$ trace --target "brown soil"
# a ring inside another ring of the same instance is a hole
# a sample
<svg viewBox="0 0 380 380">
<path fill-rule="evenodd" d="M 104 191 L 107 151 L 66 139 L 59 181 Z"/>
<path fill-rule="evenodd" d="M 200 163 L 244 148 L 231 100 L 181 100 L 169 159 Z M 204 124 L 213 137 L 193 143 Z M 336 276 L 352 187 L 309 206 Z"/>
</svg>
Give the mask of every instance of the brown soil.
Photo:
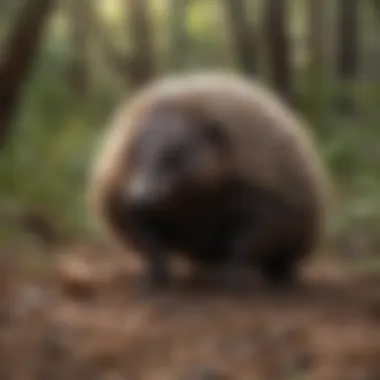
<svg viewBox="0 0 380 380">
<path fill-rule="evenodd" d="M 329 262 L 308 263 L 304 273 L 304 287 L 282 292 L 266 289 L 259 283 L 249 294 L 237 296 L 208 291 L 201 287 L 184 286 L 160 296 L 145 298 L 139 295 L 132 281 L 136 267 L 120 255 L 85 246 L 66 249 L 55 257 L 54 266 L 48 276 L 29 276 L 11 266 L 2 266 L 0 345 L 0 379 L 60 380 L 113 379 L 173 380 L 262 379 L 362 379 L 371 380 L 380 379 L 380 279 L 370 275 L 353 276 L 342 270 L 340 265 Z"/>
</svg>

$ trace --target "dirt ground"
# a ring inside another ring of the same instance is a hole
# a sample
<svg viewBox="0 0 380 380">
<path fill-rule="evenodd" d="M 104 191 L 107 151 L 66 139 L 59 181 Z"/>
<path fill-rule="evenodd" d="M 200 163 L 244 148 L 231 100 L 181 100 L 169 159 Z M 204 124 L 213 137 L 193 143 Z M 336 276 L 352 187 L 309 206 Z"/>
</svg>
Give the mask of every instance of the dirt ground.
<svg viewBox="0 0 380 380">
<path fill-rule="evenodd" d="M 139 268 L 123 255 L 84 245 L 65 249 L 54 257 L 52 268 L 47 275 L 31 276 L 10 263 L 2 265 L 0 345 L 0 380 L 58 380 L 117 379 L 170 380 L 275 379 L 380 380 L 380 277 L 367 275 L 355 276 L 341 269 L 341 264 L 319 260 L 308 263 L 303 270 L 304 286 L 296 290 L 280 292 L 268 289 L 258 282 L 257 287 L 248 294 L 239 296 L 183 285 L 172 291 L 157 297 L 147 298 L 139 296 L 135 289 L 133 279 Z"/>
</svg>

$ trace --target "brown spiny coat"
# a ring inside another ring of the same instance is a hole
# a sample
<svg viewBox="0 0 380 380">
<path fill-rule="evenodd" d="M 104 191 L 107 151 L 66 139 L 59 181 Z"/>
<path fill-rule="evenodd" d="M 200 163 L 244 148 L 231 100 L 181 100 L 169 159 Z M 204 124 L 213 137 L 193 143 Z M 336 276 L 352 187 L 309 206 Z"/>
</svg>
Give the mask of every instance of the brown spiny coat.
<svg viewBox="0 0 380 380">
<path fill-rule="evenodd" d="M 299 229 L 304 240 L 302 252 L 297 252 L 297 259 L 304 256 L 315 249 L 323 235 L 326 219 L 326 207 L 328 183 L 326 174 L 320 158 L 315 148 L 313 139 L 306 123 L 278 97 L 263 85 L 234 74 L 222 72 L 207 72 L 193 74 L 173 76 L 159 80 L 147 86 L 121 106 L 104 139 L 104 144 L 97 155 L 92 175 L 90 193 L 91 204 L 96 214 L 108 231 L 122 244 L 128 244 L 128 234 L 116 221 L 111 206 L 121 186 L 125 186 L 133 170 L 126 154 L 133 146 L 139 131 L 139 127 L 146 116 L 161 102 L 177 106 L 218 121 L 228 137 L 230 149 L 227 165 L 233 174 L 246 183 L 254 185 L 277 197 L 292 209 L 300 211 L 301 217 L 296 220 L 288 218 L 293 232 Z M 277 234 L 272 230 L 273 240 Z"/>
</svg>

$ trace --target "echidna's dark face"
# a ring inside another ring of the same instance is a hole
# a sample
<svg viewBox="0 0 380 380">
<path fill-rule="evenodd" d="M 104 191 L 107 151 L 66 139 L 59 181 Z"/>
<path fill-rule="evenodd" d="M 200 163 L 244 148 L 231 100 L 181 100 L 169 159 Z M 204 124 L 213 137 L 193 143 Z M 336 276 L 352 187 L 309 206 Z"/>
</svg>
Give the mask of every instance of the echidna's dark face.
<svg viewBox="0 0 380 380">
<path fill-rule="evenodd" d="M 224 133 L 216 123 L 207 122 L 192 118 L 178 111 L 172 111 L 159 112 L 142 126 L 133 149 L 131 160 L 132 173 L 124 191 L 125 200 L 130 204 L 136 207 L 153 207 L 172 202 L 175 198 L 179 198 L 211 185 L 218 186 L 218 181 L 221 177 L 225 169 L 224 161 L 226 144 Z"/>
</svg>

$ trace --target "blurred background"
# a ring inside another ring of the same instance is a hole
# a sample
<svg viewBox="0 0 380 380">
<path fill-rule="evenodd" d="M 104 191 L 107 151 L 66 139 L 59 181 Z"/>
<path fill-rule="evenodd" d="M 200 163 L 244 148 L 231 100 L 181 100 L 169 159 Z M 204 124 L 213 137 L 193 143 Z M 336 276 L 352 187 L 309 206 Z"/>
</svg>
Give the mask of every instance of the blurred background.
<svg viewBox="0 0 380 380">
<path fill-rule="evenodd" d="M 114 315 L 102 318 L 87 306 L 73 306 L 67 299 L 61 304 L 54 297 L 88 296 L 89 283 L 119 278 L 113 271 L 121 268 L 119 256 L 115 257 L 101 245 L 85 202 L 87 179 L 97 142 L 117 104 L 154 77 L 184 70 L 222 68 L 238 71 L 259 78 L 277 91 L 310 122 L 320 152 L 329 169 L 334 182 L 335 200 L 329 247 L 321 253 L 324 264 L 314 270 L 322 279 L 331 276 L 340 287 L 350 272 L 364 271 L 366 276 L 380 276 L 380 0 L 0 0 L 0 250 L 2 261 L 2 309 L 4 314 L 0 371 L 4 379 L 48 379 L 97 378 L 107 373 L 113 379 L 127 379 L 125 369 L 115 358 L 121 353 L 127 362 L 125 340 L 119 339 L 121 332 L 112 330 L 124 320 Z M 130 338 L 136 351 L 141 344 L 140 359 L 128 364 L 130 370 L 137 363 L 150 363 L 155 370 L 140 376 L 144 379 L 178 379 L 167 374 L 174 368 L 170 363 L 199 363 L 186 349 L 191 346 L 200 355 L 201 350 L 183 337 L 183 351 L 178 340 L 173 346 L 178 358 L 169 355 L 154 362 L 140 338 Z M 57 350 L 57 324 L 75 320 L 81 329 L 97 316 L 104 330 L 94 324 L 90 341 L 81 339 L 87 347 L 79 349 L 78 342 L 72 343 L 82 355 L 62 359 L 63 342 Z M 128 309 L 136 326 L 146 317 L 153 325 L 150 336 L 175 332 L 173 339 L 191 326 L 200 326 L 192 318 L 178 323 L 177 330 L 170 330 L 171 323 L 156 320 L 156 325 L 136 306 L 128 305 Z M 376 300 L 368 303 L 380 320 L 380 280 L 374 285 L 362 288 L 352 282 L 345 291 L 353 297 L 353 290 L 360 290 L 359 300 L 376 290 Z M 250 314 L 233 314 L 237 307 L 225 301 L 224 308 L 232 312 L 229 324 L 250 330 Z M 40 329 L 31 324 L 29 310 L 35 310 L 37 304 L 39 311 L 53 308 L 55 315 L 41 326 L 41 315 L 35 320 Z M 27 365 L 12 367 L 5 358 L 9 351 L 21 356 L 20 346 L 25 348 L 22 358 Z M 375 342 L 372 323 L 368 328 L 368 335 L 356 333 L 351 343 L 355 353 L 359 343 L 354 339 Z M 325 335 L 337 334 L 336 342 L 349 335 L 351 330 L 338 333 L 335 324 Z M 89 363 L 97 354 L 105 360 L 107 371 Z M 378 348 L 366 349 L 375 362 L 380 360 L 380 342 Z M 45 351 L 30 349 L 36 342 L 55 346 Z M 359 307 L 356 299 L 349 298 L 340 309 L 350 306 L 357 311 Z M 24 343 L 27 329 L 22 331 L 21 326 L 33 326 L 34 336 Z M 339 375 L 329 368 L 320 378 L 340 379 Z M 196 379 L 222 379 L 202 370 Z M 214 308 L 203 318 L 218 319 L 220 309 Z M 247 371 L 230 378 L 251 379 L 252 372 Z M 60 305 L 45 307 L 46 299 L 53 299 Z M 331 353 L 323 342 L 322 350 L 331 360 Z M 352 360 L 341 362 L 335 362 L 345 369 Z M 254 368 L 263 358 L 248 361 Z M 262 374 L 260 379 L 285 378 Z M 364 373 L 372 373 L 362 359 Z M 295 312 L 288 304 L 282 313 Z M 324 299 L 317 309 L 332 303 Z M 226 326 L 214 332 L 219 337 Z M 290 350 L 287 342 L 284 350 L 288 355 Z M 271 316 L 271 309 L 260 307 Z M 36 365 L 36 359 L 48 366 Z M 277 368 L 273 362 L 267 368 Z M 271 357 L 283 358 L 279 353 Z"/>
</svg>

